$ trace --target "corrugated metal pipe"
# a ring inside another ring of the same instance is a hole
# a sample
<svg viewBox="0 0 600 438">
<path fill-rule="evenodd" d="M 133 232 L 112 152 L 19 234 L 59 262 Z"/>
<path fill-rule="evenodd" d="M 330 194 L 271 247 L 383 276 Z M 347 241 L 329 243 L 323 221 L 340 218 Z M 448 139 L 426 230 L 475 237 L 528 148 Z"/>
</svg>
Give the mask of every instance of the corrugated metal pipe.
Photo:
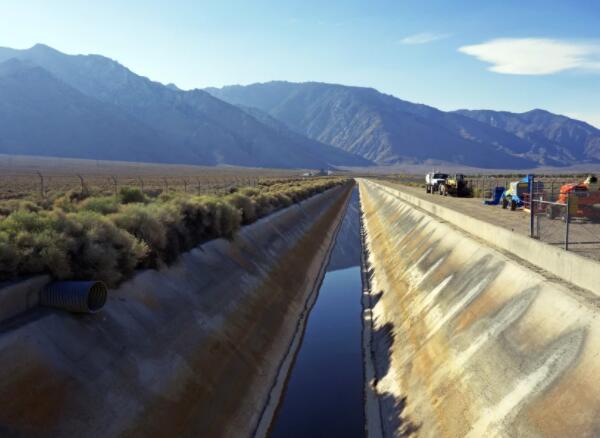
<svg viewBox="0 0 600 438">
<path fill-rule="evenodd" d="M 75 313 L 94 313 L 100 310 L 106 303 L 108 291 L 107 287 L 103 282 L 97 281 L 62 281 L 49 284 L 42 292 L 40 296 L 40 305 L 63 309 Z"/>
</svg>

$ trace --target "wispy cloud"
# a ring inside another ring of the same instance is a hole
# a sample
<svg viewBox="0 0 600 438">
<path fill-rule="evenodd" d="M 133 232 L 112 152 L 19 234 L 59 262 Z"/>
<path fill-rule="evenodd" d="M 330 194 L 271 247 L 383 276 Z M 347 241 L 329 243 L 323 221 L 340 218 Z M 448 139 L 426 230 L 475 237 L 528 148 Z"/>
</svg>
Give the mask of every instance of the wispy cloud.
<svg viewBox="0 0 600 438">
<path fill-rule="evenodd" d="M 419 33 L 407 36 L 398 41 L 399 43 L 405 45 L 416 45 L 425 44 L 440 40 L 445 39 L 451 36 L 450 34 L 442 33 L 427 32 Z"/>
<path fill-rule="evenodd" d="M 545 75 L 557 73 L 568 70 L 582 70 L 600 72 L 600 42 L 576 42 L 565 40 L 538 38 L 507 38 L 503 39 L 496 39 L 479 44 L 460 47 L 458 51 L 473 56 L 482 61 L 492 64 L 488 69 L 496 73 L 523 75 Z"/>
</svg>

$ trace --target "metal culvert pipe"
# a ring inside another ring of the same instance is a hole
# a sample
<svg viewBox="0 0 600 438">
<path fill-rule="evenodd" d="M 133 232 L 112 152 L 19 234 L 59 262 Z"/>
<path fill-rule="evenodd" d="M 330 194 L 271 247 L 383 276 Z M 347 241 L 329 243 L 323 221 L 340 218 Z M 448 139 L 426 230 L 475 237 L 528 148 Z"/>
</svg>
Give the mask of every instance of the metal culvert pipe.
<svg viewBox="0 0 600 438">
<path fill-rule="evenodd" d="M 54 307 L 76 313 L 95 313 L 101 309 L 106 303 L 108 292 L 107 286 L 103 282 L 97 281 L 62 281 L 49 284 L 42 292 L 40 296 L 40 304 L 44 306 Z"/>
</svg>

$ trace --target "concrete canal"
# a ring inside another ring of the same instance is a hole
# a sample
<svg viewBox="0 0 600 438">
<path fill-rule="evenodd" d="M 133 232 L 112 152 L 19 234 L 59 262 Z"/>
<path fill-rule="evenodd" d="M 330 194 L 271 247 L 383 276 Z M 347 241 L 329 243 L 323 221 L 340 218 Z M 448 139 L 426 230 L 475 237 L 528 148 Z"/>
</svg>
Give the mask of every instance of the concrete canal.
<svg viewBox="0 0 600 438">
<path fill-rule="evenodd" d="M 36 306 L 39 291 L 49 279 L 41 276 L 0 289 L 0 380 L 0 436 L 83 436 L 324 437 L 378 437 L 600 436 L 600 393 L 596 384 L 600 370 L 600 264 L 440 205 L 437 198 L 428 198 L 372 180 L 358 179 L 360 194 L 351 185 L 336 187 L 244 227 L 231 239 L 212 239 L 185 254 L 172 266 L 143 270 L 110 292 L 106 306 L 100 313 L 84 316 Z"/>
</svg>

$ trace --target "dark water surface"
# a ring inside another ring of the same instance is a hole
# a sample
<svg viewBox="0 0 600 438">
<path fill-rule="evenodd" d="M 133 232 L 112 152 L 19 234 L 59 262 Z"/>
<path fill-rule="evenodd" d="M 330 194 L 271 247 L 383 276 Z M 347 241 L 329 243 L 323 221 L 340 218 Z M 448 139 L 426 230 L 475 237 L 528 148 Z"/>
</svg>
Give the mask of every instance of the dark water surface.
<svg viewBox="0 0 600 438">
<path fill-rule="evenodd" d="M 326 273 L 316 302 L 309 316 L 303 339 L 271 430 L 271 437 L 364 437 L 363 391 L 363 366 L 361 346 L 361 297 L 362 289 L 360 267 L 360 247 L 358 198 L 355 190 L 336 241 L 328 268 L 336 267 Z"/>
</svg>

